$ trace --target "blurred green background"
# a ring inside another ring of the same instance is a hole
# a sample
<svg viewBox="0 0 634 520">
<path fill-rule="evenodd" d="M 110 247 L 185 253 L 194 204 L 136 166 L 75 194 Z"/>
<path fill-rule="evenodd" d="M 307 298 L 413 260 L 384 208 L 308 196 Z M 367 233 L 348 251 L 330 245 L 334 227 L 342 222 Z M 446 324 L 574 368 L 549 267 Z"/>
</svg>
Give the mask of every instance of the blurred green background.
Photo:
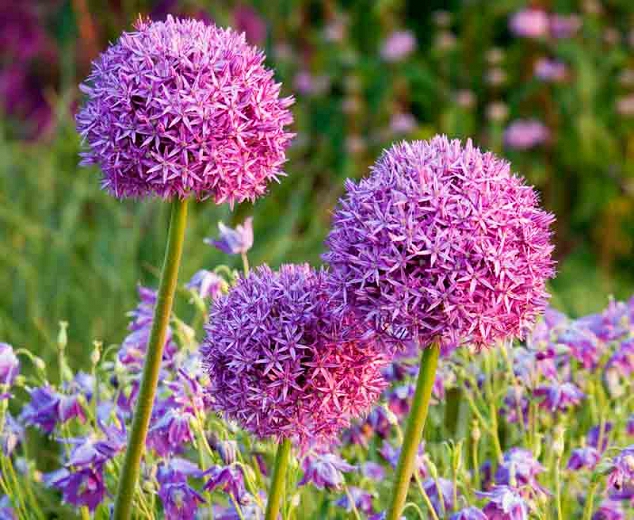
<svg viewBox="0 0 634 520">
<path fill-rule="evenodd" d="M 398 139 L 426 138 L 438 133 L 467 138 L 504 156 L 541 191 L 545 206 L 557 215 L 556 235 L 559 276 L 552 284 L 553 305 L 575 316 L 603 308 L 609 295 L 624 299 L 633 292 L 634 284 L 634 17 L 633 1 L 415 1 L 221 1 L 63 0 L 0 2 L 0 340 L 33 350 L 50 360 L 59 320 L 70 322 L 70 348 L 78 365 L 87 357 L 93 338 L 112 344 L 123 338 L 127 321 L 125 313 L 135 306 L 137 282 L 156 286 L 155 269 L 161 263 L 168 215 L 166 205 L 158 201 L 117 201 L 99 189 L 99 171 L 77 167 L 80 145 L 72 117 L 81 100 L 76 86 L 88 73 L 91 60 L 141 15 L 162 19 L 167 13 L 202 18 L 245 31 L 249 41 L 264 48 L 286 94 L 296 95 L 294 132 L 298 133 L 288 157 L 287 178 L 254 206 L 245 204 L 231 211 L 208 202 L 194 205 L 189 224 L 181 280 L 185 283 L 196 270 L 225 262 L 238 267 L 240 258 L 229 258 L 202 243 L 203 237 L 216 235 L 218 219 L 234 225 L 253 214 L 256 243 L 250 255 L 251 264 L 307 261 L 318 264 L 333 205 L 342 191 L 344 179 L 364 176 L 383 148 Z M 512 29 L 515 13 L 530 6 L 544 15 L 521 29 Z M 542 31 L 537 37 L 522 36 L 522 30 Z M 531 128 L 516 126 L 518 121 L 535 120 Z"/>
</svg>

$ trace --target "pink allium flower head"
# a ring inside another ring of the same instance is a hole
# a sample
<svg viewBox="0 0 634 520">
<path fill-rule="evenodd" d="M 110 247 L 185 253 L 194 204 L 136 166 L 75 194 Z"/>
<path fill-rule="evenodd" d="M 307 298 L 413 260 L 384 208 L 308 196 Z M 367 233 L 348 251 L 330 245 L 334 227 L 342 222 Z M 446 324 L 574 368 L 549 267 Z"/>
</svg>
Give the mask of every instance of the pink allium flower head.
<svg viewBox="0 0 634 520">
<path fill-rule="evenodd" d="M 547 14 L 543 10 L 537 9 L 525 9 L 519 11 L 512 16 L 509 23 L 509 27 L 514 34 L 521 37 L 532 38 L 541 38 L 547 36 L 549 32 L 549 19 Z"/>
<path fill-rule="evenodd" d="M 280 84 L 274 81 L 273 72 L 263 67 L 264 54 L 246 43 L 243 35 L 195 20 L 176 19 L 169 16 L 165 22 L 138 21 L 134 32 L 126 33 L 94 62 L 92 72 L 81 89 L 87 96 L 87 102 L 76 118 L 78 130 L 91 149 L 83 155 L 82 164 L 98 164 L 103 172 L 103 187 L 117 198 L 156 196 L 166 198 L 194 196 L 199 199 L 213 198 L 216 203 L 252 201 L 266 192 L 267 182 L 284 174 L 281 170 L 292 135 L 283 129 L 293 121 L 289 108 L 294 99 L 280 97 Z"/>
<path fill-rule="evenodd" d="M 550 131 L 543 123 L 536 119 L 518 119 L 509 124 L 504 133 L 504 139 L 505 145 L 512 149 L 525 150 L 539 146 L 548 142 L 550 138 Z"/>
<path fill-rule="evenodd" d="M 384 42 L 381 49 L 381 56 L 385 61 L 392 62 L 397 62 L 406 58 L 416 50 L 416 39 L 413 33 L 406 30 L 401 31 L 395 31 L 388 36 Z"/>
<path fill-rule="evenodd" d="M 490 345 L 497 339 L 523 335 L 526 329 L 543 310 L 548 297 L 544 282 L 554 274 L 549 226 L 555 218 L 538 207 L 538 197 L 534 190 L 510 172 L 509 164 L 490 153 L 483 153 L 468 140 L 465 146 L 458 140 L 449 141 L 444 135 L 431 140 L 397 144 L 381 156 L 369 177 L 358 182 L 347 181 L 347 194 L 340 200 L 326 244 L 329 250 L 323 257 L 331 266 L 331 292 L 339 310 L 352 309 L 371 330 L 400 341 L 418 337 L 423 346 L 439 337 L 444 348 L 470 342 L 478 347 Z"/>
<path fill-rule="evenodd" d="M 385 385 L 381 372 L 387 363 L 386 355 L 372 342 L 362 336 L 352 322 L 334 317 L 327 293 L 326 272 L 313 270 L 307 265 L 285 265 L 276 273 L 267 266 L 259 267 L 214 303 L 206 328 L 207 336 L 202 349 L 203 357 L 210 376 L 210 393 L 213 408 L 239 423 L 245 429 L 261 437 L 291 438 L 303 447 L 322 441 L 330 441 L 340 429 L 349 425 L 350 419 L 367 411 L 379 396 Z"/>
</svg>

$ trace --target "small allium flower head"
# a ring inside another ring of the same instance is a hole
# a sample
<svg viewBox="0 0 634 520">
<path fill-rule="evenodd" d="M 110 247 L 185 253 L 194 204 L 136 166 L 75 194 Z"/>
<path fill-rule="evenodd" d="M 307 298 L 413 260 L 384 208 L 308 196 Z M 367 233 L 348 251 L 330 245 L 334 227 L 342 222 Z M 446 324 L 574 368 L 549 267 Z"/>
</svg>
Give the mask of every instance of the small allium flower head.
<svg viewBox="0 0 634 520">
<path fill-rule="evenodd" d="M 242 427 L 261 437 L 293 438 L 303 447 L 314 441 L 330 439 L 354 417 L 367 411 L 380 394 L 385 385 L 381 372 L 387 362 L 386 356 L 375 343 L 362 336 L 353 321 L 334 318 L 327 291 L 326 272 L 313 270 L 308 265 L 285 265 L 276 273 L 267 266 L 259 267 L 216 301 L 211 311 L 202 353 L 209 372 L 212 407 L 240 423 Z"/>
<path fill-rule="evenodd" d="M 245 41 L 244 35 L 195 20 L 176 19 L 169 16 L 165 22 L 138 21 L 134 32 L 126 33 L 94 62 L 91 74 L 81 88 L 89 98 L 77 117 L 78 130 L 91 149 L 83 155 L 83 164 L 97 164 L 103 172 L 103 187 L 117 198 L 156 196 L 168 199 L 175 197 L 213 198 L 216 203 L 251 201 L 264 194 L 268 181 L 284 174 L 281 170 L 292 135 L 283 129 L 293 121 L 289 109 L 293 98 L 280 98 L 280 84 L 274 81 L 272 72 L 263 67 L 264 55 Z"/>
<path fill-rule="evenodd" d="M 504 133 L 504 144 L 510 148 L 520 150 L 527 150 L 539 146 L 548 142 L 550 138 L 550 130 L 540 121 L 536 119 L 518 119 L 509 124 Z"/>
<path fill-rule="evenodd" d="M 552 216 L 539 208 L 537 194 L 519 178 L 511 174 L 509 164 L 490 153 L 483 153 L 469 141 L 463 146 L 460 141 L 438 136 L 429 141 L 403 142 L 386 151 L 376 163 L 370 176 L 357 184 L 351 181 L 346 184 L 347 194 L 340 200 L 326 244 L 329 250 L 323 257 L 330 265 L 333 298 L 341 313 L 350 308 L 375 332 L 400 341 L 416 338 L 425 346 L 437 336 L 446 348 L 468 342 L 480 347 L 508 337 L 521 336 L 543 310 L 547 299 L 544 282 L 553 276 L 552 247 L 550 243 Z"/>
</svg>

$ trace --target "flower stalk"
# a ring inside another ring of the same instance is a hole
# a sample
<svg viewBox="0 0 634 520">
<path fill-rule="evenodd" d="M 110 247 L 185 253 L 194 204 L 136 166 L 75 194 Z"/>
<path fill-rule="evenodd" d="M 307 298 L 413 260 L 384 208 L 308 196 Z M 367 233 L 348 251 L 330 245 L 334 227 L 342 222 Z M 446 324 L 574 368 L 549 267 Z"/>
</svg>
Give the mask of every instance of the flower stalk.
<svg viewBox="0 0 634 520">
<path fill-rule="evenodd" d="M 411 478 L 414 472 L 416 455 L 422 438 L 433 388 L 440 351 L 440 346 L 437 339 L 428 347 L 423 349 L 418 377 L 407 426 L 398 462 L 393 488 L 391 503 L 385 520 L 398 520 L 405 504 Z"/>
<path fill-rule="evenodd" d="M 276 453 L 275 464 L 273 471 L 271 485 L 269 492 L 266 511 L 265 520 L 277 520 L 284 492 L 286 476 L 290 460 L 291 444 L 290 439 L 284 439 L 279 445 Z"/>
<path fill-rule="evenodd" d="M 187 216 L 187 201 L 175 199 L 172 204 L 168 238 L 153 321 L 148 345 L 132 428 L 129 436 L 127 449 L 119 481 L 113 519 L 118 520 L 128 520 L 131 516 L 133 499 L 142 458 L 157 386 L 163 353 L 177 282 L 184 240 Z"/>
</svg>

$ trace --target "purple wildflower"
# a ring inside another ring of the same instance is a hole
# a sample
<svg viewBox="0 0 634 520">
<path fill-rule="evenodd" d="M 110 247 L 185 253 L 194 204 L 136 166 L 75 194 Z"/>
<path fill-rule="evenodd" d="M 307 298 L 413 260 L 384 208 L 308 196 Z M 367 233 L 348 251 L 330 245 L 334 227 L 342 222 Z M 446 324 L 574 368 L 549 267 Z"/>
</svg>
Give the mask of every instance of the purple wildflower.
<svg viewBox="0 0 634 520">
<path fill-rule="evenodd" d="M 210 491 L 219 489 L 226 493 L 230 494 L 239 503 L 241 503 L 246 494 L 242 470 L 236 466 L 212 466 L 203 473 L 208 479 L 204 487 L 205 490 Z"/>
<path fill-rule="evenodd" d="M 450 518 L 450 520 L 487 520 L 487 516 L 479 509 L 475 507 L 468 507 L 464 509 L 453 514 Z"/>
<path fill-rule="evenodd" d="M 381 48 L 381 56 L 385 61 L 392 62 L 402 61 L 416 50 L 416 38 L 412 32 L 405 30 L 393 31 L 385 40 Z"/>
<path fill-rule="evenodd" d="M 340 489 L 345 482 L 343 473 L 353 471 L 357 469 L 356 467 L 351 465 L 334 453 L 310 453 L 302 460 L 302 466 L 304 474 L 298 485 L 305 485 L 310 482 L 318 489 Z"/>
<path fill-rule="evenodd" d="M 597 425 L 589 429 L 586 438 L 587 444 L 597 449 L 601 453 L 605 451 L 609 443 L 609 435 L 613 428 L 612 422 L 608 421 L 601 425 Z"/>
<path fill-rule="evenodd" d="M 527 150 L 539 146 L 548 142 L 550 138 L 550 131 L 543 123 L 535 119 L 517 119 L 509 124 L 504 133 L 504 143 L 510 148 L 520 150 Z"/>
<path fill-rule="evenodd" d="M 477 495 L 482 498 L 486 498 L 490 501 L 484 507 L 483 512 L 488 520 L 528 520 L 528 506 L 526 502 L 515 489 L 507 486 L 495 486 L 490 492 L 477 492 Z"/>
<path fill-rule="evenodd" d="M 585 394 L 575 385 L 569 382 L 560 383 L 556 380 L 552 380 L 549 385 L 542 385 L 535 389 L 533 393 L 535 397 L 544 397 L 539 406 L 547 409 L 552 413 L 562 411 L 566 411 L 572 407 L 576 406 L 585 398 Z"/>
<path fill-rule="evenodd" d="M 164 22 L 138 21 L 134 32 L 126 33 L 94 62 L 91 74 L 81 89 L 89 98 L 77 117 L 78 130 L 91 149 L 83 155 L 82 164 L 98 164 L 103 172 L 103 187 L 117 198 L 156 196 L 166 198 L 194 196 L 199 199 L 212 197 L 216 203 L 253 201 L 265 192 L 267 182 L 284 174 L 281 170 L 292 134 L 285 132 L 284 127 L 293 121 L 288 107 L 293 103 L 293 98 L 279 98 L 280 86 L 263 64 L 264 54 L 245 42 L 244 35 L 195 20 L 168 18 Z"/>
<path fill-rule="evenodd" d="M 568 74 L 567 68 L 565 64 L 559 61 L 546 58 L 540 58 L 535 64 L 534 73 L 536 77 L 544 81 L 557 83 L 565 80 Z"/>
<path fill-rule="evenodd" d="M 528 486 L 534 490 L 543 491 L 543 489 L 537 480 L 537 476 L 544 471 L 544 467 L 537 461 L 529 450 L 515 447 L 504 453 L 503 461 L 498 467 L 495 476 L 495 480 L 496 484 L 503 486 L 519 487 Z"/>
<path fill-rule="evenodd" d="M 581 363 L 585 369 L 594 369 L 598 364 L 601 354 L 599 347 L 599 340 L 593 332 L 585 328 L 577 321 L 564 329 L 557 337 L 557 344 L 562 345 L 568 348 L 571 356 Z"/>
<path fill-rule="evenodd" d="M 582 21 L 578 15 L 574 14 L 569 15 L 552 14 L 549 19 L 551 36 L 558 39 L 570 38 L 575 35 L 581 27 Z"/>
<path fill-rule="evenodd" d="M 20 366 L 19 361 L 11 345 L 0 342 L 0 386 L 4 385 L 8 386 L 12 385 L 19 372 Z"/>
<path fill-rule="evenodd" d="M 180 482 L 187 482 L 188 477 L 197 478 L 201 478 L 205 473 L 194 463 L 186 459 L 178 457 L 174 457 L 165 462 L 161 462 L 157 469 L 157 479 L 160 484 L 166 484 Z"/>
<path fill-rule="evenodd" d="M 332 293 L 340 312 L 351 309 L 375 331 L 399 340 L 418 339 L 423 347 L 438 337 L 445 348 L 468 342 L 481 347 L 510 336 L 522 336 L 544 307 L 547 299 L 544 281 L 554 275 L 549 226 L 554 218 L 539 208 L 537 194 L 511 173 L 507 163 L 474 147 L 470 140 L 463 146 L 460 141 L 438 136 L 431 140 L 397 144 L 383 154 L 374 167 L 371 175 L 357 184 L 349 180 L 346 185 L 347 195 L 340 200 L 326 244 L 329 250 L 322 258 L 330 264 Z"/>
<path fill-rule="evenodd" d="M 211 311 L 202 352 L 210 377 L 209 392 L 213 399 L 213 408 L 236 420 L 246 429 L 260 437 L 296 438 L 301 446 L 313 441 L 330 439 L 341 429 L 349 425 L 350 419 L 367 411 L 386 385 L 380 373 L 388 360 L 375 343 L 361 337 L 354 322 L 337 320 L 333 317 L 327 291 L 326 274 L 304 265 L 285 265 L 276 273 L 267 266 L 260 267 L 238 282 L 228 294 L 219 298 Z"/>
<path fill-rule="evenodd" d="M 594 469 L 601 459 L 601 455 L 596 448 L 590 446 L 579 448 L 573 450 L 570 456 L 567 466 L 568 469 L 576 471 L 583 468 Z"/>
<path fill-rule="evenodd" d="M 203 241 L 207 244 L 215 247 L 226 254 L 243 254 L 249 251 L 253 244 L 253 237 L 252 218 L 250 217 L 234 229 L 228 227 L 221 222 L 218 223 L 220 237 L 218 240 L 212 239 L 206 239 Z"/>
<path fill-rule="evenodd" d="M 634 484 L 634 443 L 620 451 L 621 452 L 612 459 L 612 468 L 608 477 L 608 485 L 618 490 L 624 488 L 625 486 Z"/>
<path fill-rule="evenodd" d="M 418 124 L 415 117 L 409 113 L 396 113 L 391 117 L 389 125 L 391 132 L 397 135 L 404 135 L 408 134 L 412 132 L 416 129 Z"/>
<path fill-rule="evenodd" d="M 163 457 L 175 453 L 180 453 L 183 449 L 185 445 L 192 442 L 195 437 L 190 425 L 194 421 L 194 416 L 190 413 L 184 410 L 177 408 L 169 408 L 165 413 L 162 409 L 160 414 L 148 433 L 147 440 L 147 445 L 155 450 L 157 454 Z"/>
<path fill-rule="evenodd" d="M 379 482 L 383 480 L 385 476 L 385 470 L 382 465 L 372 461 L 368 461 L 363 464 L 361 468 L 361 472 L 363 476 L 372 480 Z"/>
<path fill-rule="evenodd" d="M 214 299 L 221 294 L 226 283 L 222 278 L 213 272 L 204 269 L 196 272 L 191 279 L 186 285 L 187 288 L 194 291 L 203 299 Z"/>
<path fill-rule="evenodd" d="M 502 411 L 509 423 L 521 422 L 524 426 L 528 424 L 529 406 L 529 401 L 524 395 L 524 387 L 518 385 L 519 386 L 510 387 L 504 399 L 504 407 Z"/>
<path fill-rule="evenodd" d="M 13 510 L 11 501 L 8 496 L 4 495 L 0 500 L 0 520 L 17 520 L 17 516 Z"/>
<path fill-rule="evenodd" d="M 518 36 L 528 38 L 541 38 L 547 36 L 549 31 L 549 20 L 548 16 L 543 10 L 537 9 L 524 9 L 515 13 L 511 18 L 509 24 L 511 31 Z"/>
<path fill-rule="evenodd" d="M 212 445 L 213 449 L 217 452 L 225 465 L 230 465 L 236 462 L 239 451 L 238 443 L 233 440 L 213 440 Z"/>
<path fill-rule="evenodd" d="M 626 431 L 629 436 L 634 436 L 634 413 L 632 413 L 628 419 L 626 427 Z"/>
<path fill-rule="evenodd" d="M 388 440 L 384 440 L 381 447 L 378 452 L 392 467 L 396 468 L 400 454 L 401 448 L 395 448 Z M 415 461 L 415 467 L 421 478 L 426 478 L 428 474 L 427 466 L 425 462 L 425 447 L 424 442 L 421 442 L 419 446 Z"/>
<path fill-rule="evenodd" d="M 196 512 L 200 504 L 205 502 L 202 496 L 185 482 L 174 482 L 161 485 L 159 489 L 158 494 L 162 502 L 165 513 L 165 517 L 174 520 L 194 520 L 196 517 Z"/>
<path fill-rule="evenodd" d="M 442 478 L 438 478 L 436 479 L 430 478 L 423 483 L 423 487 L 430 500 L 431 504 L 438 516 L 444 516 L 445 511 L 450 511 L 453 509 L 454 491 L 453 483 L 449 480 Z"/>
<path fill-rule="evenodd" d="M 357 511 L 367 514 L 373 514 L 373 495 L 365 490 L 355 486 L 350 486 L 347 493 L 340 498 L 335 503 L 336 505 L 343 508 L 349 513 L 353 511 L 353 505 L 350 499 L 351 497 Z"/>
<path fill-rule="evenodd" d="M 615 370 L 621 377 L 629 378 L 634 372 L 634 338 L 632 338 L 622 342 L 619 346 L 618 350 L 612 355 L 608 362 L 607 367 L 609 369 Z"/>
<path fill-rule="evenodd" d="M 50 474 L 45 480 L 47 484 L 60 490 L 66 503 L 79 507 L 84 506 L 88 507 L 90 511 L 94 511 L 103 500 L 106 492 L 103 475 L 102 468 L 83 467 L 75 471 L 70 471 L 64 468 Z"/>
<path fill-rule="evenodd" d="M 592 520 L 625 520 L 626 518 L 625 514 L 620 503 L 614 500 L 606 499 L 601 503 L 599 509 L 592 515 Z"/>
<path fill-rule="evenodd" d="M 3 453 L 6 457 L 10 457 L 16 448 L 23 439 L 25 434 L 24 429 L 20 423 L 6 410 L 5 415 L 3 428 L 0 432 L 0 447 Z"/>
<path fill-rule="evenodd" d="M 23 408 L 19 419 L 25 424 L 35 426 L 45 433 L 52 433 L 59 420 L 58 406 L 59 402 L 58 395 L 50 385 L 34 388 L 28 390 L 31 398 L 29 403 Z"/>
</svg>

